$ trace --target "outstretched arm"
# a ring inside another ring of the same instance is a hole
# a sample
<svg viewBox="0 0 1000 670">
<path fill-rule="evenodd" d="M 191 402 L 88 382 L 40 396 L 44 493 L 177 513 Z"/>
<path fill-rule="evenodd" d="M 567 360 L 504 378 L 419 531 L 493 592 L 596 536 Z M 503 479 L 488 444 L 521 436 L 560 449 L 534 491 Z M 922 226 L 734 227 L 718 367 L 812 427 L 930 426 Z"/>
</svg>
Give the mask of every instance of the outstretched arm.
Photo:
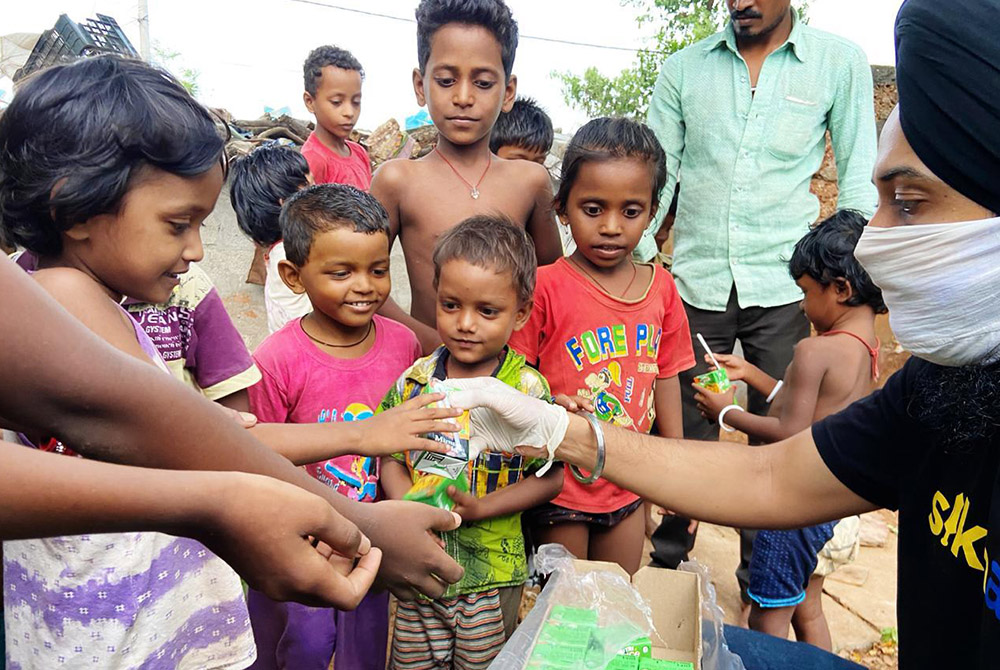
<svg viewBox="0 0 1000 670">
<path fill-rule="evenodd" d="M 373 582 L 382 554 L 363 545 L 364 556 L 354 571 L 349 560 L 334 556 L 325 560 L 309 542 L 312 536 L 331 546 L 340 546 L 354 527 L 317 496 L 270 478 L 238 473 L 175 471 L 128 467 L 46 453 L 4 442 L 0 444 L 0 468 L 4 473 L 4 484 L 0 489 L 0 538 L 5 540 L 89 533 L 152 531 L 198 538 L 239 572 L 249 584 L 272 598 L 347 609 L 356 607 Z"/>
<path fill-rule="evenodd" d="M 412 598 L 414 586 L 432 597 L 444 591 L 442 580 L 453 582 L 461 578 L 462 570 L 425 533 L 430 528 L 446 531 L 458 524 L 452 514 L 418 505 L 355 504 L 313 479 L 251 436 L 210 402 L 143 360 L 127 317 L 91 282 L 64 275 L 50 287 L 63 306 L 5 257 L 0 260 L 0 285 L 6 310 L 18 318 L 0 319 L 0 365 L 7 383 L 0 385 L 0 416 L 62 440 L 76 450 L 97 459 L 167 469 L 241 471 L 264 474 L 293 483 L 321 497 L 356 524 L 385 554 L 379 577 L 396 592 Z M 335 550 L 352 557 L 361 545 L 362 535 L 357 529 Z"/>
</svg>

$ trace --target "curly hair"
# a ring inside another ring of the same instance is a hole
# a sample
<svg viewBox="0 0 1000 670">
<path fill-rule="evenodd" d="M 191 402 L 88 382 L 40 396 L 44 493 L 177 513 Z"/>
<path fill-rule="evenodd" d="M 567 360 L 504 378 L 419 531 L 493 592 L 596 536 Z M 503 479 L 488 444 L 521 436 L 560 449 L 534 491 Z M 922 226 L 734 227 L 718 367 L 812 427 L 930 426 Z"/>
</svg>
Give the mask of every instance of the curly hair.
<svg viewBox="0 0 1000 670">
<path fill-rule="evenodd" d="M 790 276 L 796 280 L 806 275 L 825 287 L 842 279 L 850 284 L 854 295 L 845 303 L 849 306 L 870 305 L 877 315 L 888 312 L 881 291 L 854 256 L 854 250 L 868 222 L 862 213 L 843 208 L 816 225 L 796 243 L 789 265 Z"/>
<path fill-rule="evenodd" d="M 0 118 L 0 222 L 4 238 L 44 257 L 61 253 L 63 232 L 98 215 L 116 212 L 129 189 L 149 166 L 183 177 L 199 175 L 220 164 L 226 170 L 224 147 L 226 139 L 211 113 L 192 98 L 170 73 L 140 61 L 107 55 L 49 68 L 26 78 L 16 96 Z"/>
<path fill-rule="evenodd" d="M 518 42 L 518 27 L 509 8 L 502 0 L 421 0 L 415 14 L 417 22 L 417 41 L 419 70 L 423 74 L 430 57 L 432 38 L 439 29 L 451 23 L 457 23 L 483 27 L 493 34 L 501 48 L 501 58 L 506 78 L 510 79 Z"/>
<path fill-rule="evenodd" d="M 304 88 L 310 95 L 315 96 L 317 92 L 317 85 L 322 76 L 323 67 L 332 66 L 346 70 L 358 71 L 363 81 L 365 75 L 364 70 L 359 61 L 348 51 L 333 45 L 323 45 L 312 50 L 307 57 L 303 65 Z"/>
</svg>

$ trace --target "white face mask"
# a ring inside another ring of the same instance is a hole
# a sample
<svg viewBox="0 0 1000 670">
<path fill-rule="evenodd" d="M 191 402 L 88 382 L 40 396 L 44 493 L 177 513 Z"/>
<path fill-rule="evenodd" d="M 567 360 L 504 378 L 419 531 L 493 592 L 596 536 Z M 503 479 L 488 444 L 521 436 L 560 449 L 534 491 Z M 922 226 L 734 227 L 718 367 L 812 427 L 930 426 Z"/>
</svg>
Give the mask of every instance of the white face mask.
<svg viewBox="0 0 1000 670">
<path fill-rule="evenodd" d="M 982 220 L 947 224 L 932 224 L 880 228 L 866 227 L 856 247 L 855 256 L 882 291 L 885 302 L 889 309 L 891 327 L 900 344 L 914 355 L 940 365 L 955 367 L 976 364 L 991 364 L 1000 358 L 1000 217 Z"/>
</svg>

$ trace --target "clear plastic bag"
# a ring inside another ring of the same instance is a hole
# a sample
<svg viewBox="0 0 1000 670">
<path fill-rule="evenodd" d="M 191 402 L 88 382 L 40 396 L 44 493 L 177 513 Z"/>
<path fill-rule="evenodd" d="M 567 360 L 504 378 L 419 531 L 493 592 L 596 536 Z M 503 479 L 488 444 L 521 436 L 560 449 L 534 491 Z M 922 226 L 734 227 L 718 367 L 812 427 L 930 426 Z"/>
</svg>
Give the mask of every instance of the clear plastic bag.
<svg viewBox="0 0 1000 670">
<path fill-rule="evenodd" d="M 678 570 L 699 574 L 702 596 L 702 651 L 701 666 L 702 670 L 746 670 L 741 658 L 729 649 L 724 637 L 723 628 L 724 613 L 717 603 L 715 587 L 712 583 L 709 568 L 695 560 L 680 563 Z"/>
<path fill-rule="evenodd" d="M 520 625 L 490 666 L 490 670 L 523 670 L 536 652 L 536 643 L 553 613 L 565 608 L 575 611 L 589 610 L 600 626 L 589 630 L 585 656 L 576 667 L 602 669 L 625 647 L 641 637 L 647 637 L 659 643 L 653 625 L 652 612 L 648 604 L 624 577 L 615 573 L 598 571 L 578 572 L 573 562 L 575 557 L 560 545 L 549 544 L 541 546 L 535 556 L 535 565 L 539 572 L 550 575 L 549 581 L 538 598 L 534 608 Z"/>
</svg>

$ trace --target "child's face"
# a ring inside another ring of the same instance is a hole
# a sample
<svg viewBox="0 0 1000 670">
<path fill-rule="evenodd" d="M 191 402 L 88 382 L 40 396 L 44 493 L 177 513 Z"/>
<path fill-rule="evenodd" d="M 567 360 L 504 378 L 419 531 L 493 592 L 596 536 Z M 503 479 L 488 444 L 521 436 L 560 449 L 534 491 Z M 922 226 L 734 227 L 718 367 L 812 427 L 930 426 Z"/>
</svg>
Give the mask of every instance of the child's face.
<svg viewBox="0 0 1000 670">
<path fill-rule="evenodd" d="M 453 23 L 442 27 L 432 37 L 430 55 L 423 74 L 416 68 L 413 74 L 413 82 L 418 104 L 427 105 L 429 113 L 440 134 L 454 145 L 470 145 L 488 136 L 501 111 L 508 111 L 513 104 L 516 92 L 516 77 L 512 76 L 506 82 L 501 56 L 501 45 L 485 27 Z"/>
<path fill-rule="evenodd" d="M 527 148 L 519 146 L 505 145 L 498 148 L 497 155 L 501 158 L 511 160 L 527 160 L 543 166 L 549 153 L 539 148 Z"/>
<path fill-rule="evenodd" d="M 436 315 L 437 329 L 453 360 L 469 369 L 488 361 L 492 365 L 514 331 L 522 327 L 530 314 L 531 304 L 520 305 L 512 274 L 508 272 L 497 273 L 494 269 L 479 267 L 459 258 L 446 262 L 441 268 L 438 281 Z"/>
<path fill-rule="evenodd" d="M 308 91 L 304 92 L 303 97 L 306 107 L 315 116 L 317 125 L 342 141 L 348 139 L 356 124 L 361 111 L 361 92 L 362 82 L 360 72 L 339 68 L 331 65 L 322 68 L 322 76 L 318 82 L 315 96 L 310 95 Z"/>
<path fill-rule="evenodd" d="M 808 275 L 804 275 L 797 279 L 796 283 L 804 293 L 800 306 L 807 317 L 820 333 L 830 330 L 840 313 L 844 310 L 836 284 L 823 285 Z"/>
<path fill-rule="evenodd" d="M 88 273 L 113 293 L 152 303 L 164 303 L 179 283 L 178 275 L 187 272 L 191 263 L 204 258 L 199 229 L 213 209 L 223 183 L 223 170 L 219 165 L 198 176 L 182 177 L 151 167 L 145 168 L 123 199 L 118 212 L 99 215 L 64 232 L 64 259 Z"/>
<path fill-rule="evenodd" d="M 568 196 L 565 211 L 559 213 L 560 222 L 569 226 L 577 246 L 574 258 L 587 262 L 597 268 L 610 269 L 628 261 L 656 211 L 656 204 L 652 202 L 652 177 L 650 167 L 645 161 L 634 159 L 618 159 L 605 161 L 590 161 L 581 165 Z"/>
<path fill-rule="evenodd" d="M 284 260 L 278 265 L 283 280 L 294 293 L 306 293 L 314 309 L 345 328 L 352 329 L 366 327 L 389 295 L 391 287 L 388 238 L 386 234 L 356 232 L 350 227 L 338 227 L 318 234 L 314 237 L 306 263 L 300 268 Z"/>
</svg>

